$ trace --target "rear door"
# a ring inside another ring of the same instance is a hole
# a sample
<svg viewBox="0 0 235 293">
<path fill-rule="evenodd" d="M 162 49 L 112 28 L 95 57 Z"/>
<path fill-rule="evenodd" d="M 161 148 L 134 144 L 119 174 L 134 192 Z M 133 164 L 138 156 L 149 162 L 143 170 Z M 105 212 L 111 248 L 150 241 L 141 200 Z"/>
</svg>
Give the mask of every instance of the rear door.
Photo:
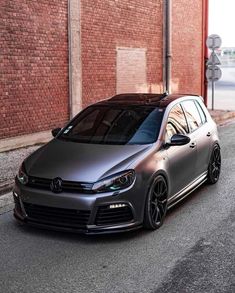
<svg viewBox="0 0 235 293">
<path fill-rule="evenodd" d="M 195 177 L 196 155 L 196 145 L 192 137 L 190 143 L 185 145 L 179 146 L 168 146 L 166 150 L 168 158 L 168 172 L 170 180 L 170 184 L 171 188 L 170 192 L 172 196 L 188 185 Z M 180 104 L 176 104 L 171 110 L 169 114 L 166 128 L 165 137 L 165 141 L 169 142 L 171 138 L 174 134 L 180 134 L 189 135 L 189 130 L 183 110 Z"/>
<path fill-rule="evenodd" d="M 190 132 L 194 137 L 196 144 L 197 151 L 197 155 L 195 171 L 195 176 L 197 177 L 207 171 L 210 153 L 210 136 L 211 136 L 209 123 L 207 123 L 205 114 L 199 104 L 196 100 L 189 100 L 182 102 L 182 104 L 186 117 L 189 126 Z"/>
</svg>

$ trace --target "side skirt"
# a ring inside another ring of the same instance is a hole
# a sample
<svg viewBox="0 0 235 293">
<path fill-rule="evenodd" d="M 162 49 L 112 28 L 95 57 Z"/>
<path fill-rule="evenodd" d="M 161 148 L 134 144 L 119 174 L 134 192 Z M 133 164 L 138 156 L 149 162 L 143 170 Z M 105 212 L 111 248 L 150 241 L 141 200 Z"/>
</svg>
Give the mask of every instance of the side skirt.
<svg viewBox="0 0 235 293">
<path fill-rule="evenodd" d="M 168 209 L 169 209 L 185 198 L 191 193 L 195 190 L 207 180 L 207 171 L 206 171 L 195 180 L 183 189 L 176 194 L 169 198 L 168 201 Z"/>
</svg>

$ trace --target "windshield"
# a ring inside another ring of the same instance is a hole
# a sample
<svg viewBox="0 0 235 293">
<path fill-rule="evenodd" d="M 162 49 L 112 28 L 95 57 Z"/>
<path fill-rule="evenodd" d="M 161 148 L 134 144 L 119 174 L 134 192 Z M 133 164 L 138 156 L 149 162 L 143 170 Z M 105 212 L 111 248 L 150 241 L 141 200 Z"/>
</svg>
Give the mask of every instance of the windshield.
<svg viewBox="0 0 235 293">
<path fill-rule="evenodd" d="M 119 106 L 115 105 L 107 106 L 94 105 L 87 108 L 78 115 L 63 131 L 59 137 L 61 139 L 83 143 L 96 144 L 115 144 L 119 145 L 132 144 L 151 144 L 157 140 L 164 111 L 163 109 L 150 106 Z"/>
</svg>

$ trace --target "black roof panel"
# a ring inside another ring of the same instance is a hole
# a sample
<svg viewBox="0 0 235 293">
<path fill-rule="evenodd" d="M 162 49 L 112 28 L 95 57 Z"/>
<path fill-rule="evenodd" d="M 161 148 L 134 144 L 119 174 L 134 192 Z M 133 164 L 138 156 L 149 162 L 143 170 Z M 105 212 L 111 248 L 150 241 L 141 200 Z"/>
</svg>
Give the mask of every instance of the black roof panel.
<svg viewBox="0 0 235 293">
<path fill-rule="evenodd" d="M 106 100 L 104 100 L 97 103 L 100 104 L 104 104 L 106 105 L 111 104 L 126 105 L 124 106 L 131 105 L 153 105 L 157 107 L 167 107 L 168 104 L 177 99 L 188 95 L 184 94 L 174 94 L 168 95 L 165 93 L 161 94 L 145 93 L 126 93 L 124 94 L 119 94 L 112 97 Z M 191 94 L 187 96 L 193 96 Z"/>
</svg>

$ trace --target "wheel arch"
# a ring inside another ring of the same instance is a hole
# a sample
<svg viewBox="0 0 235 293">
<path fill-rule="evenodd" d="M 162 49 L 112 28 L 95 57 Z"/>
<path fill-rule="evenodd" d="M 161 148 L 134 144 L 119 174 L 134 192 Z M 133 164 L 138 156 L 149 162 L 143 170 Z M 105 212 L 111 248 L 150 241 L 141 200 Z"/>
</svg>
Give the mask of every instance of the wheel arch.
<svg viewBox="0 0 235 293">
<path fill-rule="evenodd" d="M 145 198 L 145 202 L 147 197 L 147 196 L 152 184 L 153 183 L 155 178 L 160 175 L 165 179 L 167 185 L 168 191 L 168 198 L 169 196 L 169 190 L 171 190 L 171 187 L 169 178 L 166 171 L 162 169 L 161 169 L 159 170 L 158 170 L 151 175 L 148 181 L 148 185 L 146 191 Z"/>
</svg>

